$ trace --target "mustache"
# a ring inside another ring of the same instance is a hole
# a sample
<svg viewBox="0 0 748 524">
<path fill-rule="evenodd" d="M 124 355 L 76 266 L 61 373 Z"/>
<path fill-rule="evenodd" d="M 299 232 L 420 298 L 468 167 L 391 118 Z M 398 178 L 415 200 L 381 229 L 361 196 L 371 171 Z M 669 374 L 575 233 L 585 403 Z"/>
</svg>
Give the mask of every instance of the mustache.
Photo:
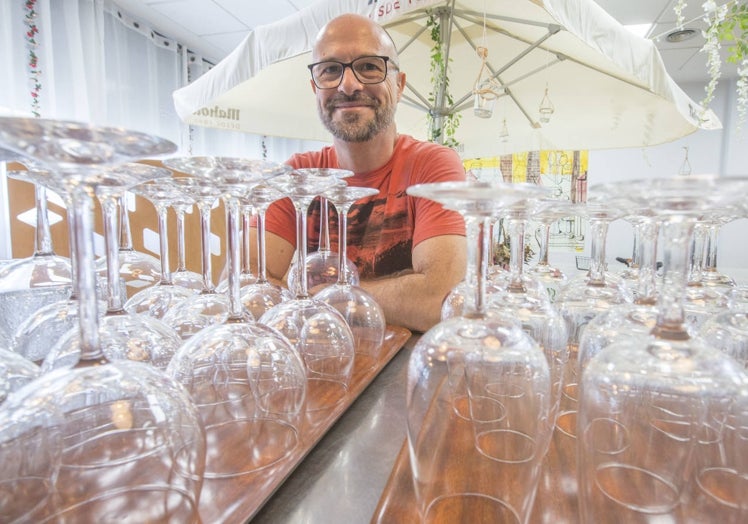
<svg viewBox="0 0 748 524">
<path fill-rule="evenodd" d="M 377 107 L 379 106 L 379 102 L 374 98 L 362 93 L 355 93 L 352 95 L 348 95 L 339 92 L 334 95 L 326 102 L 325 107 L 329 110 L 333 109 L 337 103 L 350 103 L 348 102 L 365 103 Z"/>
</svg>

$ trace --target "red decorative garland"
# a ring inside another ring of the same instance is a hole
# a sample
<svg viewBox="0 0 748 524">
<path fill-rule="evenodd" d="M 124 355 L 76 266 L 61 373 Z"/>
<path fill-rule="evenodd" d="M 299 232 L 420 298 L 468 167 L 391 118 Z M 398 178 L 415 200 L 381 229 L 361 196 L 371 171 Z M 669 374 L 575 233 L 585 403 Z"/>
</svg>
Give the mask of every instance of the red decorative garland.
<svg viewBox="0 0 748 524">
<path fill-rule="evenodd" d="M 41 71 L 38 66 L 38 58 L 35 51 L 38 46 L 36 36 L 39 32 L 36 22 L 36 13 L 35 8 L 36 0 L 26 0 L 25 9 L 26 7 L 25 24 L 27 26 L 26 37 L 27 48 L 29 52 L 28 56 L 29 76 L 31 87 L 31 108 L 32 114 L 36 117 L 40 117 L 40 108 L 39 93 L 42 87 L 40 81 Z"/>
</svg>

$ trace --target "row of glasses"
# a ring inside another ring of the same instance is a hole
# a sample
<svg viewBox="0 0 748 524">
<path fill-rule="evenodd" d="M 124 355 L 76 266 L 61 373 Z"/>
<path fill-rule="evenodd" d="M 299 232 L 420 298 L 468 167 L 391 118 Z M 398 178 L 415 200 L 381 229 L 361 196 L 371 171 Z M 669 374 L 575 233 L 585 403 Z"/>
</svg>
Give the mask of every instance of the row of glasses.
<svg viewBox="0 0 748 524">
<path fill-rule="evenodd" d="M 353 333 L 343 317 L 336 309 L 325 302 L 314 298 L 308 291 L 307 258 L 307 211 L 313 199 L 334 186 L 344 184 L 342 179 L 352 175 L 351 171 L 323 168 L 303 168 L 269 179 L 267 183 L 289 197 L 295 208 L 297 223 L 296 277 L 294 298 L 281 302 L 265 312 L 259 320 L 263 324 L 276 329 L 290 341 L 301 356 L 305 365 L 308 393 L 307 411 L 316 411 L 329 408 L 342 401 L 347 393 L 352 375 L 355 348 Z"/>
<path fill-rule="evenodd" d="M 534 185 L 475 182 L 450 182 L 418 185 L 408 189 L 409 195 L 434 200 L 462 213 L 466 222 L 469 249 L 468 271 L 475 275 L 474 297 L 465 301 L 465 312 L 442 321 L 423 335 L 414 348 L 409 361 L 406 395 L 407 409 L 407 434 L 419 517 L 421 522 L 525 522 L 529 516 L 540 476 L 540 468 L 553 431 L 552 380 L 547 360 L 539 346 L 513 319 L 489 312 L 486 300 L 486 259 L 490 249 L 490 225 L 500 210 L 520 200 L 542 195 L 542 189 Z"/>
<path fill-rule="evenodd" d="M 579 497 L 582 522 L 597 522 L 613 513 L 628 521 L 643 521 L 655 514 L 669 520 L 742 522 L 747 514 L 745 477 L 748 472 L 744 459 L 748 446 L 745 434 L 748 421 L 748 377 L 743 366 L 700 335 L 687 320 L 685 308 L 690 245 L 694 227 L 706 211 L 738 199 L 748 187 L 746 181 L 704 176 L 690 176 L 667 179 L 645 180 L 626 185 L 626 193 L 641 206 L 649 208 L 658 222 L 663 242 L 663 276 L 657 299 L 655 323 L 648 329 L 630 330 L 626 324 L 619 326 L 619 336 L 611 335 L 609 343 L 589 359 L 582 370 L 578 419 Z M 607 189 L 622 192 L 621 185 Z"/>
<path fill-rule="evenodd" d="M 196 522 L 205 456 L 205 432 L 193 404 L 183 387 L 152 365 L 128 360 L 109 360 L 101 347 L 93 245 L 92 206 L 97 186 L 119 180 L 124 187 L 132 182 L 127 169 L 110 173 L 110 166 L 119 166 L 133 159 L 171 153 L 177 148 L 173 143 L 139 132 L 45 119 L 1 118 L 0 123 L 0 146 L 44 163 L 71 197 L 79 313 L 80 359 L 73 369 L 55 369 L 13 392 L 0 409 L 0 456 L 3 466 L 0 494 L 4 517 L 10 520 L 55 521 L 115 520 Z"/>
</svg>

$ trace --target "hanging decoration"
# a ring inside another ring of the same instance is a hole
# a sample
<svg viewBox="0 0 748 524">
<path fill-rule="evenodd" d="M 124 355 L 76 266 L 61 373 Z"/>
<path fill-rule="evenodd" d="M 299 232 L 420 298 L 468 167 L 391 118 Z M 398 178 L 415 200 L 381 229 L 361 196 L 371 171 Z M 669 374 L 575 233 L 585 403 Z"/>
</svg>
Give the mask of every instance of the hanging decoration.
<svg viewBox="0 0 748 524">
<path fill-rule="evenodd" d="M 42 88 L 40 78 L 42 73 L 39 67 L 38 57 L 36 53 L 38 46 L 37 36 L 39 32 L 36 22 L 37 14 L 35 10 L 36 0 L 26 0 L 25 7 L 26 12 L 24 22 L 27 28 L 25 37 L 28 51 L 28 62 L 30 86 L 31 90 L 30 94 L 31 98 L 31 112 L 37 118 L 41 116 L 39 95 Z"/>
<path fill-rule="evenodd" d="M 261 140 L 262 158 L 263 160 L 267 160 L 268 151 L 266 142 L 267 138 L 267 135 L 263 135 Z"/>
</svg>

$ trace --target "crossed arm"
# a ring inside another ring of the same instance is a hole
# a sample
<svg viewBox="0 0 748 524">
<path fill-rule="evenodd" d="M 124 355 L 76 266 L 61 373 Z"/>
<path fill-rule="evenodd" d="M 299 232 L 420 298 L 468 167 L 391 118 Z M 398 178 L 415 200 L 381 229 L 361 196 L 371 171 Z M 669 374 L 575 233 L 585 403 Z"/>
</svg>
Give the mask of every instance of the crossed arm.
<svg viewBox="0 0 748 524">
<path fill-rule="evenodd" d="M 361 281 L 360 286 L 372 295 L 382 308 L 388 324 L 403 326 L 414 331 L 426 331 L 439 321 L 442 301 L 455 285 L 464 278 L 466 263 L 466 238 L 459 235 L 441 235 L 424 240 L 414 247 L 412 254 L 413 272 L 399 273 L 374 280 Z M 266 233 L 267 268 L 268 278 L 279 284 L 284 279 L 292 260 L 295 249 L 293 245 L 277 235 Z M 253 232 L 252 246 L 256 245 Z"/>
</svg>

